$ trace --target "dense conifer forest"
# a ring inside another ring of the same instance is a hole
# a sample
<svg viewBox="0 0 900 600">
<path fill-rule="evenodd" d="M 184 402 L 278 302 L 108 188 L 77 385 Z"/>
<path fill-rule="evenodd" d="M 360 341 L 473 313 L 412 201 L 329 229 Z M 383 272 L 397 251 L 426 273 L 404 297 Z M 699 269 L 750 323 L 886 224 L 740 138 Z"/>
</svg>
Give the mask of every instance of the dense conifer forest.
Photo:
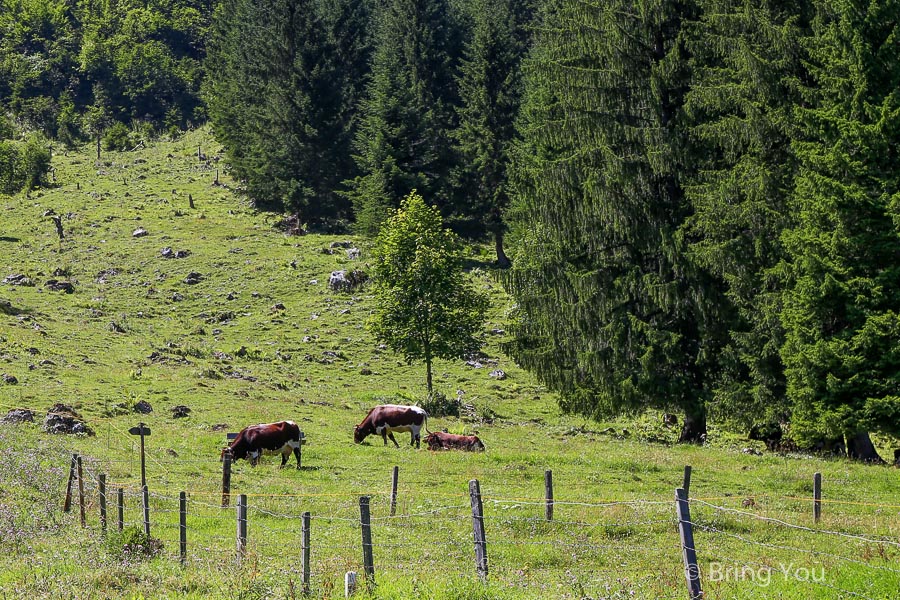
<svg viewBox="0 0 900 600">
<path fill-rule="evenodd" d="M 121 151 L 209 123 L 247 197 L 258 208 L 287 214 L 298 232 L 352 231 L 374 237 L 403 199 L 416 190 L 461 236 L 496 247 L 497 275 L 516 302 L 506 351 L 559 396 L 563 409 L 598 419 L 655 408 L 684 414 L 681 441 L 702 442 L 710 420 L 765 437 L 877 461 L 870 434 L 900 435 L 900 60 L 900 1 L 810 0 L 648 0 L 589 2 L 576 0 L 0 0 L 0 193 L 15 194 L 53 183 L 51 153 L 92 142 Z"/>
</svg>

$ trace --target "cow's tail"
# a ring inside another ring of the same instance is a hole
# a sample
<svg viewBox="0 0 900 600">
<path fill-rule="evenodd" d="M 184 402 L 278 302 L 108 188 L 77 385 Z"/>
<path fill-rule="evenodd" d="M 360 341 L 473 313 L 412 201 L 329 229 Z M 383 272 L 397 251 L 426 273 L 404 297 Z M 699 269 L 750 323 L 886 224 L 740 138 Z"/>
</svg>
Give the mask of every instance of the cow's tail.
<svg viewBox="0 0 900 600">
<path fill-rule="evenodd" d="M 426 434 L 431 434 L 427 427 L 428 414 L 427 412 L 423 410 L 423 411 L 425 415 L 423 425 L 424 431 L 425 429 Z"/>
</svg>

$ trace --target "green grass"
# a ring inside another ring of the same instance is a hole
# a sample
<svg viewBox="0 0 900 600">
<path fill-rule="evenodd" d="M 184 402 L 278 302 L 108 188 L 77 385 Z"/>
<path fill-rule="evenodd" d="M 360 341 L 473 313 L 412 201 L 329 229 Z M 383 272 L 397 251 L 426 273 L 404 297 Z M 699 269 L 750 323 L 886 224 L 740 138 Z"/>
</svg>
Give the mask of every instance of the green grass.
<svg viewBox="0 0 900 600">
<path fill-rule="evenodd" d="M 473 280 L 492 294 L 483 370 L 450 360 L 436 363 L 436 388 L 453 398 L 462 389 L 469 408 L 461 418 L 431 418 L 429 428 L 479 434 L 488 448 L 484 454 L 438 453 L 391 446 L 373 438 L 354 446 L 351 429 L 374 403 L 423 398 L 424 370 L 379 347 L 364 328 L 372 303 L 365 288 L 348 295 L 329 291 L 326 280 L 333 269 L 366 268 L 366 242 L 349 236 L 285 236 L 275 228 L 276 216 L 253 210 L 219 167 L 222 186 L 212 186 L 217 163 L 198 163 L 197 146 L 212 157 L 221 151 L 205 129 L 131 153 L 105 153 L 97 164 L 90 148 L 54 157 L 58 187 L 0 200 L 0 277 L 22 272 L 37 284 L 31 287 L 0 285 L 0 299 L 9 301 L 12 314 L 0 313 L 0 372 L 17 377 L 18 385 L 0 384 L 0 415 L 15 407 L 35 409 L 39 421 L 55 402 L 78 409 L 96 435 L 52 437 L 33 424 L 0 427 L 0 597 L 95 598 L 287 598 L 300 596 L 300 514 L 312 512 L 312 593 L 319 598 L 342 598 L 344 572 L 361 570 L 358 496 L 371 495 L 377 598 L 683 598 L 686 594 L 673 502 L 685 464 L 693 465 L 692 504 L 697 549 L 709 598 L 740 598 L 894 598 L 900 582 L 900 513 L 895 470 L 803 456 L 749 455 L 740 451 L 753 443 L 713 427 L 706 447 L 673 445 L 676 433 L 661 426 L 658 413 L 627 421 L 597 424 L 561 414 L 552 396 L 499 351 L 510 303 L 492 274 L 488 249 L 472 247 Z M 303 470 L 277 468 L 278 458 L 266 457 L 257 469 L 239 461 L 233 473 L 233 493 L 249 496 L 249 546 L 242 565 L 235 563 L 235 508 L 222 509 L 219 453 L 228 432 L 252 423 L 283 419 L 296 420 L 307 434 Z M 141 523 L 139 441 L 126 431 L 141 420 L 149 425 L 147 476 L 151 495 L 152 535 L 164 543 L 158 557 L 125 557 L 105 541 L 100 529 L 96 475 L 106 473 L 110 488 L 126 489 L 125 521 L 130 527 Z M 475 575 L 468 481 L 479 478 L 484 499 L 490 577 L 485 585 Z M 80 527 L 79 511 L 61 512 L 70 453 L 84 456 L 88 527 Z M 178 562 L 178 495 L 188 492 L 188 563 Z M 825 502 L 822 524 L 811 523 L 811 481 L 816 471 L 823 473 Z M 556 501 L 553 523 L 543 521 L 544 470 L 552 468 Z M 392 466 L 401 466 L 397 518 L 388 517 Z M 347 239 L 360 246 L 362 257 L 352 261 L 330 243 Z M 43 286 L 49 278 L 71 281 L 76 293 L 51 292 Z M 58 241 L 48 208 L 63 216 L 66 240 Z M 163 247 L 191 251 L 187 258 L 162 258 Z M 150 415 L 131 412 L 140 399 L 152 404 Z M 173 419 L 172 407 L 189 406 L 190 417 Z M 203 275 L 196 285 L 183 282 L 191 271 Z M 497 367 L 509 376 L 500 382 L 488 376 Z M 139 226 L 150 235 L 131 237 Z"/>
</svg>

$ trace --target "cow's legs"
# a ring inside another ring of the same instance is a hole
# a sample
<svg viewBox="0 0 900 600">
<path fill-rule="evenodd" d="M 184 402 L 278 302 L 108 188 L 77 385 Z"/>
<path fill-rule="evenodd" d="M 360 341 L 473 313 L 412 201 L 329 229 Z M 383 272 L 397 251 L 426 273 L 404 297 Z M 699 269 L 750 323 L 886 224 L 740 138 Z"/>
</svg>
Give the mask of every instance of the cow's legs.
<svg viewBox="0 0 900 600">
<path fill-rule="evenodd" d="M 387 437 L 388 433 L 386 429 L 382 430 L 381 434 L 385 447 L 387 444 Z"/>
<path fill-rule="evenodd" d="M 301 452 L 298 446 L 293 449 L 293 453 L 296 458 L 297 462 L 297 469 L 301 469 Z"/>
<path fill-rule="evenodd" d="M 399 445 L 393 435 L 393 432 L 388 432 L 388 436 L 395 445 L 398 449 L 399 447 Z"/>
<path fill-rule="evenodd" d="M 418 427 L 412 426 L 410 430 L 411 436 L 411 446 L 414 444 L 417 449 L 420 447 L 420 433 L 421 429 Z"/>
<path fill-rule="evenodd" d="M 280 468 L 283 468 L 285 466 L 290 455 L 291 450 L 289 447 L 285 447 L 285 449 L 282 453 L 282 459 L 281 463 Z"/>
</svg>

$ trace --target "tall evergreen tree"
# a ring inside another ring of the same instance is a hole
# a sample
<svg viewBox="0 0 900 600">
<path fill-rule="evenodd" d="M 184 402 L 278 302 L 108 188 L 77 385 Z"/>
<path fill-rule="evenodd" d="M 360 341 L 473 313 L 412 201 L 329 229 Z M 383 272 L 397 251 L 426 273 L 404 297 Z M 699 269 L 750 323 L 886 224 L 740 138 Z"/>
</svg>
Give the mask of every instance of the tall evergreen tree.
<svg viewBox="0 0 900 600">
<path fill-rule="evenodd" d="M 798 100 L 795 84 L 802 69 L 799 63 L 799 44 L 808 22 L 808 1 L 774 2 L 770 0 L 702 0 L 700 18 L 689 32 L 693 81 L 686 99 L 687 124 L 692 134 L 694 164 L 698 167 L 684 188 L 694 212 L 684 228 L 692 260 L 715 277 L 726 291 L 727 301 L 721 313 L 722 324 L 728 331 L 728 342 L 719 355 L 723 367 L 712 408 L 718 418 L 742 425 L 784 422 L 789 417 L 784 369 L 779 353 L 785 336 L 781 324 L 781 297 L 784 283 L 779 266 L 784 257 L 780 234 L 792 223 L 789 199 L 796 165 L 789 147 L 794 127 L 791 112 Z"/>
<path fill-rule="evenodd" d="M 716 348 L 706 338 L 716 314 L 705 312 L 715 304 L 704 297 L 715 292 L 686 259 L 678 230 L 690 213 L 681 183 L 688 169 L 683 111 L 689 74 L 683 36 L 685 23 L 696 16 L 692 2 L 616 0 L 595 4 L 571 0 L 555 0 L 546 7 L 529 71 L 522 147 L 517 157 L 515 222 L 521 242 L 506 283 L 519 307 L 515 341 L 509 347 L 515 357 L 550 387 L 561 392 L 563 408 L 596 417 L 652 407 L 681 409 L 686 417 L 681 440 L 698 441 L 706 432 L 706 407 L 713 381 Z"/>
<path fill-rule="evenodd" d="M 448 174 L 452 163 L 449 138 L 454 122 L 453 107 L 456 95 L 453 73 L 455 66 L 457 37 L 447 0 L 386 0 L 377 11 L 371 79 L 360 109 L 360 123 L 355 144 L 357 166 L 361 174 L 349 182 L 348 197 L 352 200 L 359 230 L 366 234 L 374 234 L 403 197 L 415 189 L 441 206 L 446 206 L 449 198 Z"/>
<path fill-rule="evenodd" d="M 498 265 L 506 268 L 510 263 L 504 249 L 503 239 L 506 229 L 504 212 L 509 202 L 507 175 L 511 146 L 516 134 L 515 119 L 518 113 L 522 91 L 521 64 L 527 48 L 532 11 L 530 6 L 510 0 L 473 0 L 470 7 L 473 22 L 472 35 L 465 50 L 458 83 L 460 92 L 459 127 L 454 133 L 460 157 L 456 175 L 461 198 L 454 208 L 461 218 L 478 221 L 494 239 Z"/>
<path fill-rule="evenodd" d="M 337 44 L 329 34 L 332 24 L 324 19 L 325 6 L 315 0 L 268 0 L 260 2 L 225 0 L 217 11 L 209 64 L 211 74 L 209 89 L 210 115 L 217 134 L 225 146 L 237 174 L 246 179 L 248 192 L 258 204 L 284 208 L 297 216 L 299 222 L 316 223 L 346 214 L 345 202 L 334 191 L 346 174 L 340 167 L 345 163 L 337 153 L 347 145 L 340 142 L 346 135 L 349 108 L 343 98 L 342 72 Z"/>
<path fill-rule="evenodd" d="M 794 192 L 798 223 L 785 237 L 793 282 L 785 294 L 784 322 L 787 335 L 783 351 L 789 395 L 794 404 L 793 433 L 799 441 L 809 443 L 819 439 L 846 436 L 848 454 L 861 459 L 880 460 L 867 434 L 873 429 L 900 435 L 900 351 L 897 344 L 900 327 L 900 164 L 896 143 L 900 130 L 900 29 L 900 2 L 860 0 L 815 1 L 816 12 L 805 55 L 810 72 L 804 105 L 795 114 L 802 127 L 802 137 L 793 145 L 801 164 Z"/>
</svg>

